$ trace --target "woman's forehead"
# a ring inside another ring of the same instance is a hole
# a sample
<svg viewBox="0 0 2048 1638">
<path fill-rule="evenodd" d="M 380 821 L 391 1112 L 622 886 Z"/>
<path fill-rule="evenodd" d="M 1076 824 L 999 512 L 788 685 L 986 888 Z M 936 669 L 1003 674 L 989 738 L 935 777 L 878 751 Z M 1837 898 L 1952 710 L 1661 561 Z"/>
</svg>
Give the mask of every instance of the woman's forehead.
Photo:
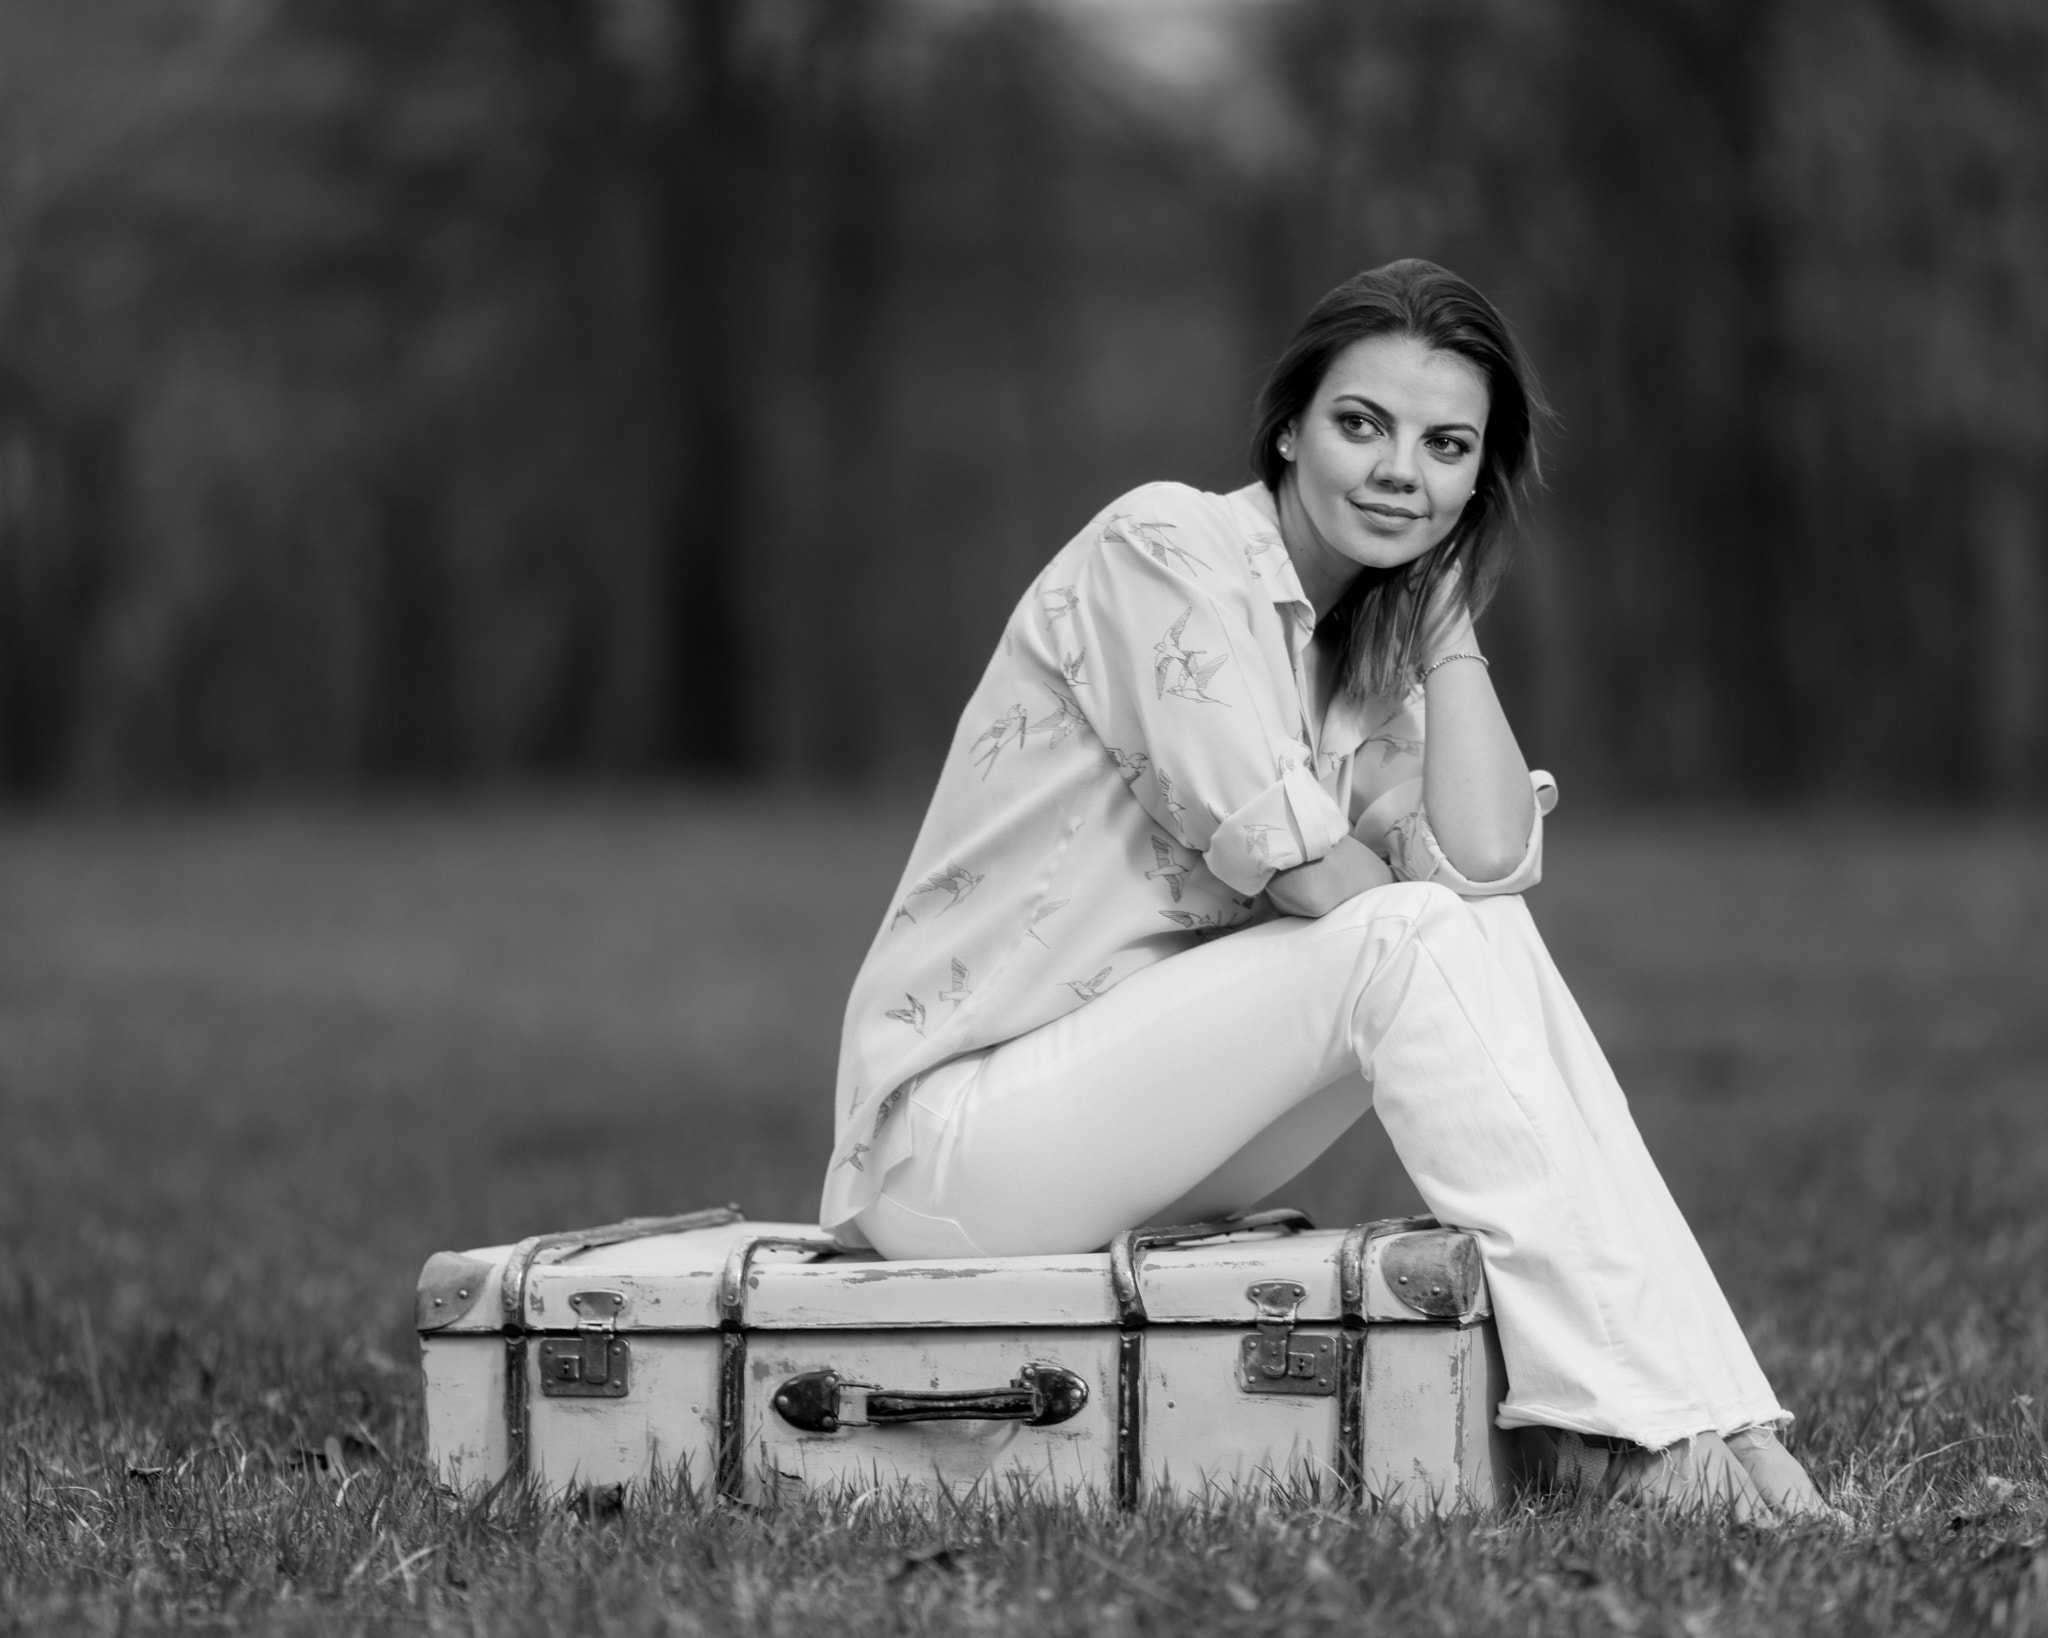
<svg viewBox="0 0 2048 1638">
<path fill-rule="evenodd" d="M 1348 397 L 1356 398 L 1408 421 L 1429 425 L 1460 423 L 1482 429 L 1491 399 L 1486 376 L 1471 360 L 1409 335 L 1379 335 L 1354 342 L 1333 358 L 1315 394 L 1320 404 Z"/>
</svg>

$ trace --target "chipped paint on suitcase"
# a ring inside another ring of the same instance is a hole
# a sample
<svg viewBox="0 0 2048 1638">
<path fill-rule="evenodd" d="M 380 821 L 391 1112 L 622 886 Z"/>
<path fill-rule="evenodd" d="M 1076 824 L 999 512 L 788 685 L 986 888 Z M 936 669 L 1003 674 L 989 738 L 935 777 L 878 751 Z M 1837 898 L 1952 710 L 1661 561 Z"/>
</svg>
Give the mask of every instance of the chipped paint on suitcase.
<svg viewBox="0 0 2048 1638">
<path fill-rule="evenodd" d="M 749 1222 L 727 1207 L 679 1218 L 645 1219 L 430 1259 L 418 1287 L 430 1463 L 444 1483 L 470 1491 L 514 1475 L 557 1489 L 641 1481 L 658 1472 L 754 1502 L 781 1486 L 1025 1482 L 1049 1495 L 1090 1488 L 1130 1506 L 1145 1494 L 1281 1483 L 1424 1510 L 1495 1505 L 1510 1483 L 1510 1447 L 1493 1423 L 1506 1381 L 1472 1237 L 1414 1218 L 1317 1233 L 1298 1212 L 1270 1211 L 1222 1223 L 1130 1231 L 1103 1254 L 891 1262 L 841 1253 L 813 1226 Z"/>
</svg>

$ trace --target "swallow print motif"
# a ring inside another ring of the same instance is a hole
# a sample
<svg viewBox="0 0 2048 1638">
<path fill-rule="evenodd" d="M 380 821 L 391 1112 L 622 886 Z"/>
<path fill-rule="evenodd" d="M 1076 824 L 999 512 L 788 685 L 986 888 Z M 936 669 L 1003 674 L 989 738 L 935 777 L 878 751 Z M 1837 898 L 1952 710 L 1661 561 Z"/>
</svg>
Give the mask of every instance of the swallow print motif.
<svg viewBox="0 0 2048 1638">
<path fill-rule="evenodd" d="M 1112 539 L 1139 546 L 1164 567 L 1170 557 L 1193 570 L 1207 568 L 1203 560 L 1174 542 L 1170 533 L 1176 527 L 1173 523 L 1157 519 L 1138 519 L 1121 514 L 1110 519 L 1103 532 L 1106 539 Z"/>
<path fill-rule="evenodd" d="M 1086 980 L 1065 980 L 1065 984 L 1083 1001 L 1094 1000 L 1101 994 L 1111 978 L 1113 967 L 1106 966 Z"/>
<path fill-rule="evenodd" d="M 1149 754 L 1141 750 L 1128 753 L 1114 746 L 1106 747 L 1107 753 L 1127 785 L 1134 784 L 1149 765 Z"/>
<path fill-rule="evenodd" d="M 1396 734 L 1383 732 L 1374 735 L 1363 743 L 1367 746 L 1378 748 L 1378 766 L 1384 768 L 1400 757 L 1420 758 L 1423 748 L 1420 741 Z"/>
<path fill-rule="evenodd" d="M 969 970 L 961 960 L 954 958 L 951 963 L 952 986 L 938 995 L 939 1000 L 957 1005 L 967 999 L 972 993 Z"/>
<path fill-rule="evenodd" d="M 948 897 L 941 913 L 957 908 L 985 879 L 985 875 L 974 874 L 956 863 L 948 862 L 945 867 L 926 878 L 924 882 L 911 890 L 911 898 L 927 893 L 943 893 Z"/>
<path fill-rule="evenodd" d="M 1022 704 L 1016 704 L 990 724 L 975 741 L 970 749 L 970 758 L 980 769 L 984 781 L 994 768 L 1003 750 L 1013 742 L 1021 745 L 1028 730 L 1028 714 Z"/>
<path fill-rule="evenodd" d="M 1208 659 L 1204 650 L 1187 648 L 1182 637 L 1194 611 L 1191 607 L 1184 610 L 1153 649 L 1157 658 L 1154 670 L 1156 690 L 1163 699 L 1166 695 L 1208 703 L 1226 703 L 1207 692 L 1208 684 L 1229 659 L 1227 653 Z"/>
<path fill-rule="evenodd" d="M 885 1010 L 885 1017 L 907 1025 L 922 1036 L 925 1032 L 926 1010 L 923 1004 L 913 995 L 906 994 L 906 1003 L 905 1007 Z"/>
<path fill-rule="evenodd" d="M 1154 777 L 1164 805 L 1177 829 L 1178 821 L 1185 812 L 1185 806 L 1177 800 L 1175 783 L 1163 768 L 1154 768 Z"/>
<path fill-rule="evenodd" d="M 1086 718 L 1072 699 L 1056 690 L 1052 690 L 1056 708 L 1053 714 L 1029 725 L 1028 732 L 1033 733 L 1043 732 L 1049 735 L 1049 747 L 1058 747 L 1077 729 L 1085 726 Z"/>
<path fill-rule="evenodd" d="M 1065 899 L 1046 902 L 1033 911 L 1026 927 L 1026 936 L 1038 943 L 1043 947 L 1050 948 L 1037 930 L 1040 923 L 1064 909 L 1072 901 Z"/>
<path fill-rule="evenodd" d="M 1164 837 L 1155 834 L 1150 841 L 1156 867 L 1145 872 L 1146 879 L 1163 881 L 1170 891 L 1173 901 L 1178 903 L 1182 897 L 1183 885 L 1192 873 L 1190 866 L 1181 862 L 1172 844 Z"/>
</svg>

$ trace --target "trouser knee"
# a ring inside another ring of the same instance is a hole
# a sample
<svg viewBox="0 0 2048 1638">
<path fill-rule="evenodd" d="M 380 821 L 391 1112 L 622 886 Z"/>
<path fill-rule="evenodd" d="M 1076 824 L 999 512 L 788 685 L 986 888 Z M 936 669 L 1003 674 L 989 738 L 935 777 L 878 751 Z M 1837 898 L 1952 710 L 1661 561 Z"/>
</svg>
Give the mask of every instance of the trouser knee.
<svg viewBox="0 0 2048 1638">
<path fill-rule="evenodd" d="M 1449 888 L 1434 882 L 1398 881 L 1388 886 L 1360 894 L 1329 914 L 1349 918 L 1362 927 L 1377 919 L 1390 916 L 1419 924 L 1437 922 L 1466 913 L 1465 901 Z"/>
<path fill-rule="evenodd" d="M 1462 915 L 1467 911 L 1464 899 L 1449 887 L 1433 882 L 1402 882 L 1396 884 L 1395 891 L 1401 895 L 1403 904 L 1412 903 L 1415 907 L 1414 913 L 1417 919 L 1437 919 L 1454 914 Z"/>
</svg>

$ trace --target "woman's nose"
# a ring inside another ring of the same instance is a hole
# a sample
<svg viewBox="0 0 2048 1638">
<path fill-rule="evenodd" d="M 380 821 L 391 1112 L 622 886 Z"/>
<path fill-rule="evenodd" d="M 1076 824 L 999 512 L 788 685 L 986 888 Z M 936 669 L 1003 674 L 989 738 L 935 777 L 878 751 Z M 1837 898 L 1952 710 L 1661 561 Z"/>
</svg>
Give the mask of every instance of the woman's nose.
<svg viewBox="0 0 2048 1638">
<path fill-rule="evenodd" d="M 1418 481 L 1414 450 L 1397 441 L 1390 440 L 1383 448 L 1371 474 L 1372 483 L 1380 487 L 1404 491 L 1414 490 Z"/>
</svg>

